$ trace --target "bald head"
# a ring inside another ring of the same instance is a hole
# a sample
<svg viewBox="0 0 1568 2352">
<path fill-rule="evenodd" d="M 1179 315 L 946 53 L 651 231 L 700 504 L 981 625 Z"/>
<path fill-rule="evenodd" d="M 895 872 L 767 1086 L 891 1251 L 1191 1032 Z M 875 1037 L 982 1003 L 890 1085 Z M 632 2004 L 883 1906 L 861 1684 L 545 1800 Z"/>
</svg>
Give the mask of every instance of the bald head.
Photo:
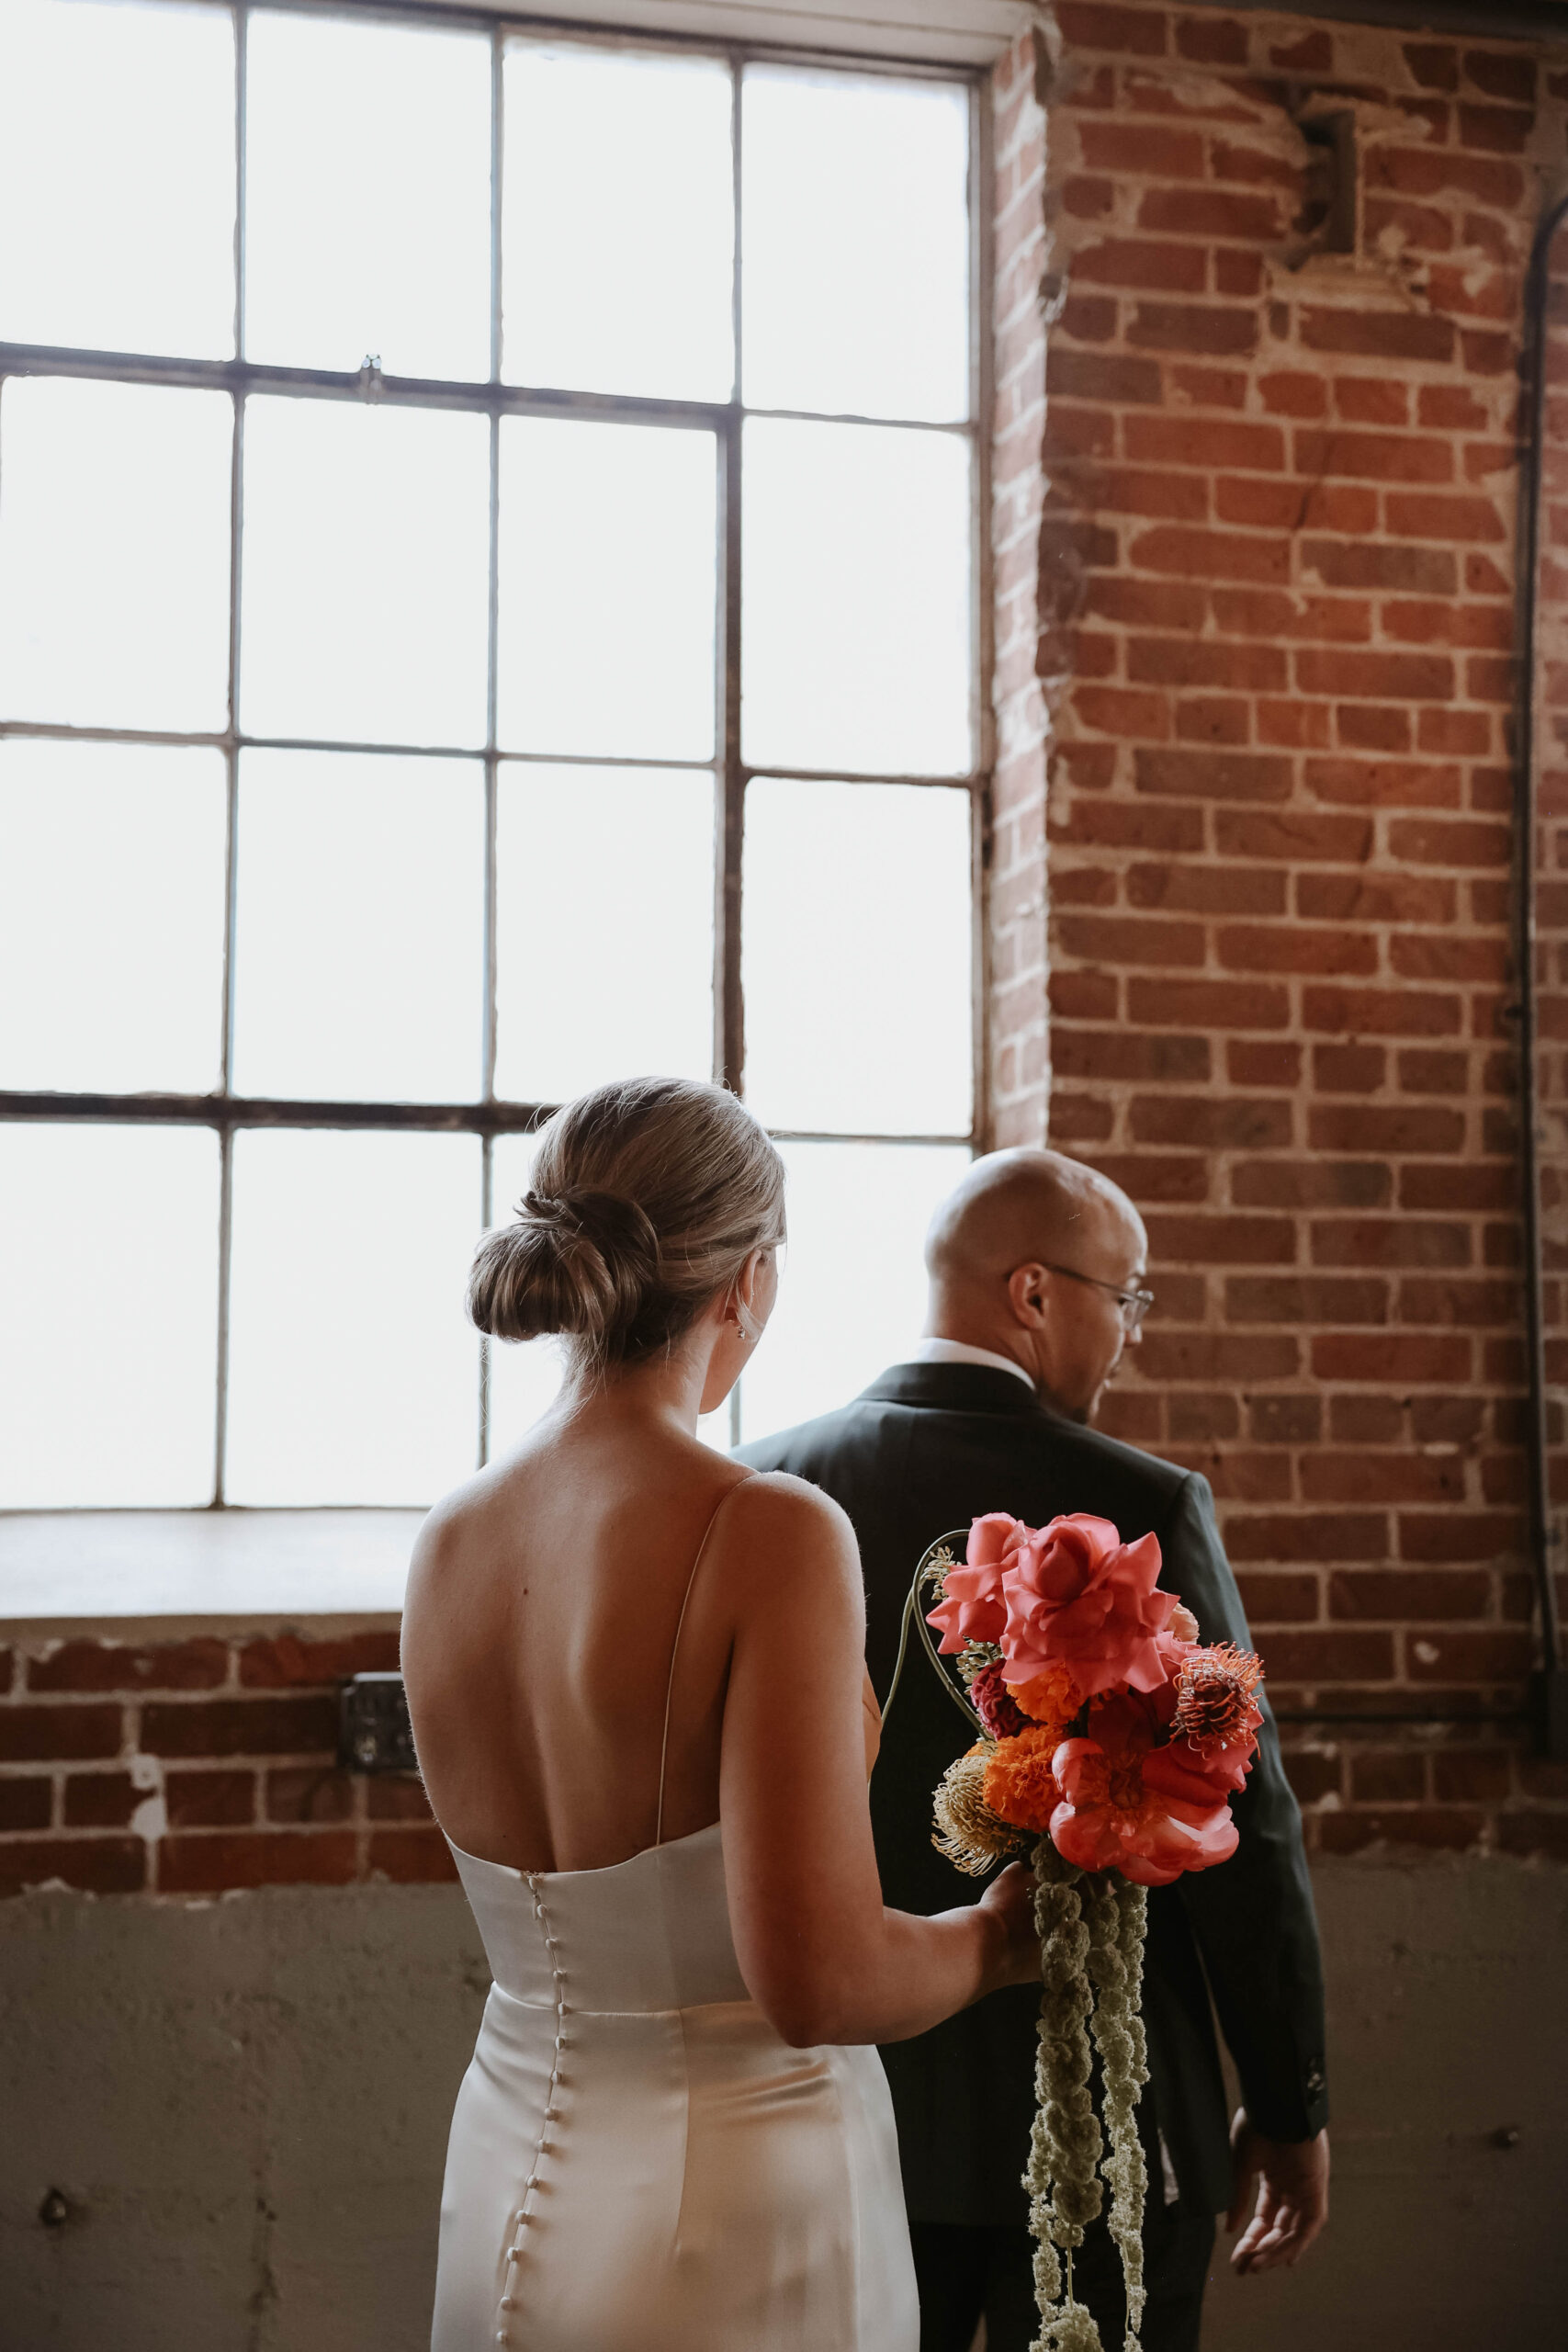
<svg viewBox="0 0 1568 2352">
<path fill-rule="evenodd" d="M 1145 1270 L 1146 1241 L 1142 1219 L 1122 1190 L 1101 1174 L 1057 1152 L 1022 1148 L 997 1152 L 975 1161 L 932 1217 L 925 1249 L 931 1292 L 927 1333 L 966 1342 L 1012 1358 L 1063 1412 L 1088 1419 L 1128 1338 L 1115 1293 L 1137 1286 Z"/>
</svg>

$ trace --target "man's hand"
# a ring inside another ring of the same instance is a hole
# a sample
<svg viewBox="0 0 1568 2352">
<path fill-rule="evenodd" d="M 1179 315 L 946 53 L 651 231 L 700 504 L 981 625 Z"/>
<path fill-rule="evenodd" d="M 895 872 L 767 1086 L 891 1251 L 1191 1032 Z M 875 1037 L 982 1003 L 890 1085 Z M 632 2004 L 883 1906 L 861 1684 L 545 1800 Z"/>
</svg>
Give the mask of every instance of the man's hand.
<svg viewBox="0 0 1568 2352">
<path fill-rule="evenodd" d="M 1232 2124 L 1233 2196 L 1225 2227 L 1233 2234 L 1247 2224 L 1231 2256 L 1232 2267 L 1240 2276 L 1295 2265 L 1326 2223 L 1328 2206 L 1329 2154 L 1326 2130 L 1307 2142 L 1273 2142 L 1255 2131 L 1243 2109 L 1238 2109 Z M 1258 2185 L 1255 2210 L 1249 2222 L 1247 2218 L 1255 2179 Z"/>
</svg>

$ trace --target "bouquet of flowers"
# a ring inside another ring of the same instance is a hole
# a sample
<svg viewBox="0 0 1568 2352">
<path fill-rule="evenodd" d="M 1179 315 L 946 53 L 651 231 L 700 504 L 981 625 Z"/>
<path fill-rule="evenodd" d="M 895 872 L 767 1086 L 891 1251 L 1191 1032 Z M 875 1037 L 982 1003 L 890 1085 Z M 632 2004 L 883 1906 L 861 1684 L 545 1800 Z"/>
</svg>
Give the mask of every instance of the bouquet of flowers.
<svg viewBox="0 0 1568 2352">
<path fill-rule="evenodd" d="M 917 1570 L 908 1611 L 936 1667 L 980 1736 L 946 1771 L 934 1798 L 938 1849 L 961 1870 L 979 1876 L 1004 1858 L 1032 1850 L 1043 1980 L 1035 2120 L 1027 2175 L 1042 2331 L 1035 2352 L 1103 2352 L 1092 2315 L 1073 2295 L 1072 2254 L 1111 2188 L 1110 2231 L 1122 2256 L 1128 2310 L 1124 2352 L 1135 2352 L 1144 2302 L 1141 2233 L 1146 2174 L 1134 2113 L 1147 2071 L 1140 2001 L 1146 1888 L 1224 1861 L 1238 1843 L 1228 1801 L 1242 1787 L 1258 1744 L 1259 1659 L 1229 1645 L 1201 1645 L 1196 1621 L 1175 1595 L 1156 1589 L 1162 1555 L 1153 1534 L 1125 1544 L 1111 1522 L 1082 1513 L 1059 1517 L 1040 1530 L 997 1512 L 973 1521 L 962 1563 L 953 1553 L 963 1531 L 931 1546 Z M 1108 2154 L 1090 2092 L 1090 2030 L 1101 2063 Z M 940 1662 L 955 1657 L 964 1699 Z"/>
</svg>

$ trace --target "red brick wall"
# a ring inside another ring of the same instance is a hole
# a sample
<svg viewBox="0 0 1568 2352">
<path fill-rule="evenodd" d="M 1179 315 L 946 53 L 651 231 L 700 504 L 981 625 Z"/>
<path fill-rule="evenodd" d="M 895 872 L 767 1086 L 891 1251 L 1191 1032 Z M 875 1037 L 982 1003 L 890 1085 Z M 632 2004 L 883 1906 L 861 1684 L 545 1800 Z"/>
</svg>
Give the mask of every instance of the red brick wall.
<svg viewBox="0 0 1568 2352">
<path fill-rule="evenodd" d="M 1038 608 L 1037 679 L 1049 711 L 1048 850 L 1036 849 L 1004 754 L 997 792 L 997 1141 L 1049 1139 L 1111 1172 L 1147 1213 L 1158 1308 L 1104 1416 L 1113 1431 L 1205 1472 L 1214 1487 L 1317 1845 L 1339 1852 L 1381 1840 L 1568 1852 L 1568 1778 L 1524 1754 L 1517 1720 L 1531 1649 L 1520 1444 L 1523 1355 L 1508 937 L 1516 415 L 1523 266 L 1547 182 L 1567 161 L 1568 73 L 1521 45 L 1472 45 L 1278 16 L 1057 0 L 1055 28 L 1023 41 L 997 77 L 1001 334 L 1029 308 L 1008 269 L 1029 266 L 1048 351 L 1043 517 L 1026 582 L 1010 548 L 1000 592 Z M 1310 92 L 1357 110 L 1362 183 L 1357 254 L 1312 251 L 1308 144 L 1292 116 Z M 1018 986 L 1010 959 L 1030 889 L 1049 907 L 1042 954 Z M 1044 166 L 1035 243 L 1017 200 L 1030 164 Z"/>
<path fill-rule="evenodd" d="M 342 1639 L 219 1635 L 121 1645 L 93 1637 L 0 1648 L 0 1895 L 54 1880 L 99 1894 L 204 1894 L 271 1883 L 431 1881 L 455 1874 L 419 1785 L 412 1778 L 350 1776 L 336 1766 L 338 1682 L 355 1673 L 396 1668 L 397 1634 L 367 1632 Z"/>
</svg>

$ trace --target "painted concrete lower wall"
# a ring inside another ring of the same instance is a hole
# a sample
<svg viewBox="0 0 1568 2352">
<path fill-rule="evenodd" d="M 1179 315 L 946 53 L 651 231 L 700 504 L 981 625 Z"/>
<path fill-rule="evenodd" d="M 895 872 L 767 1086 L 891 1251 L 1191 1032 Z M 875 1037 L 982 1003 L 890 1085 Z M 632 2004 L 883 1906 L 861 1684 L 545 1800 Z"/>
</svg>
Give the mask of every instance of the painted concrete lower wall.
<svg viewBox="0 0 1568 2352">
<path fill-rule="evenodd" d="M 0 1905 L 0 2352 L 423 2352 L 426 2346 L 441 2165 L 450 2106 L 470 2048 L 487 1981 L 477 1933 L 455 1889 L 373 1887 L 272 1890 L 195 1905 L 47 1894 Z M 1568 2296 L 1568 2129 L 1567 1872 L 1495 1861 L 1323 1864 L 1317 1881 L 1332 1987 L 1337 2182 L 1333 2230 L 1306 2267 L 1286 2278 L 1214 2282 L 1204 2352 L 1322 2352 L 1325 2343 L 1387 2352 L 1534 2352 L 1560 2342 Z M 38 2218 L 47 2190 L 64 2191 L 70 2218 L 51 2229 Z"/>
</svg>

